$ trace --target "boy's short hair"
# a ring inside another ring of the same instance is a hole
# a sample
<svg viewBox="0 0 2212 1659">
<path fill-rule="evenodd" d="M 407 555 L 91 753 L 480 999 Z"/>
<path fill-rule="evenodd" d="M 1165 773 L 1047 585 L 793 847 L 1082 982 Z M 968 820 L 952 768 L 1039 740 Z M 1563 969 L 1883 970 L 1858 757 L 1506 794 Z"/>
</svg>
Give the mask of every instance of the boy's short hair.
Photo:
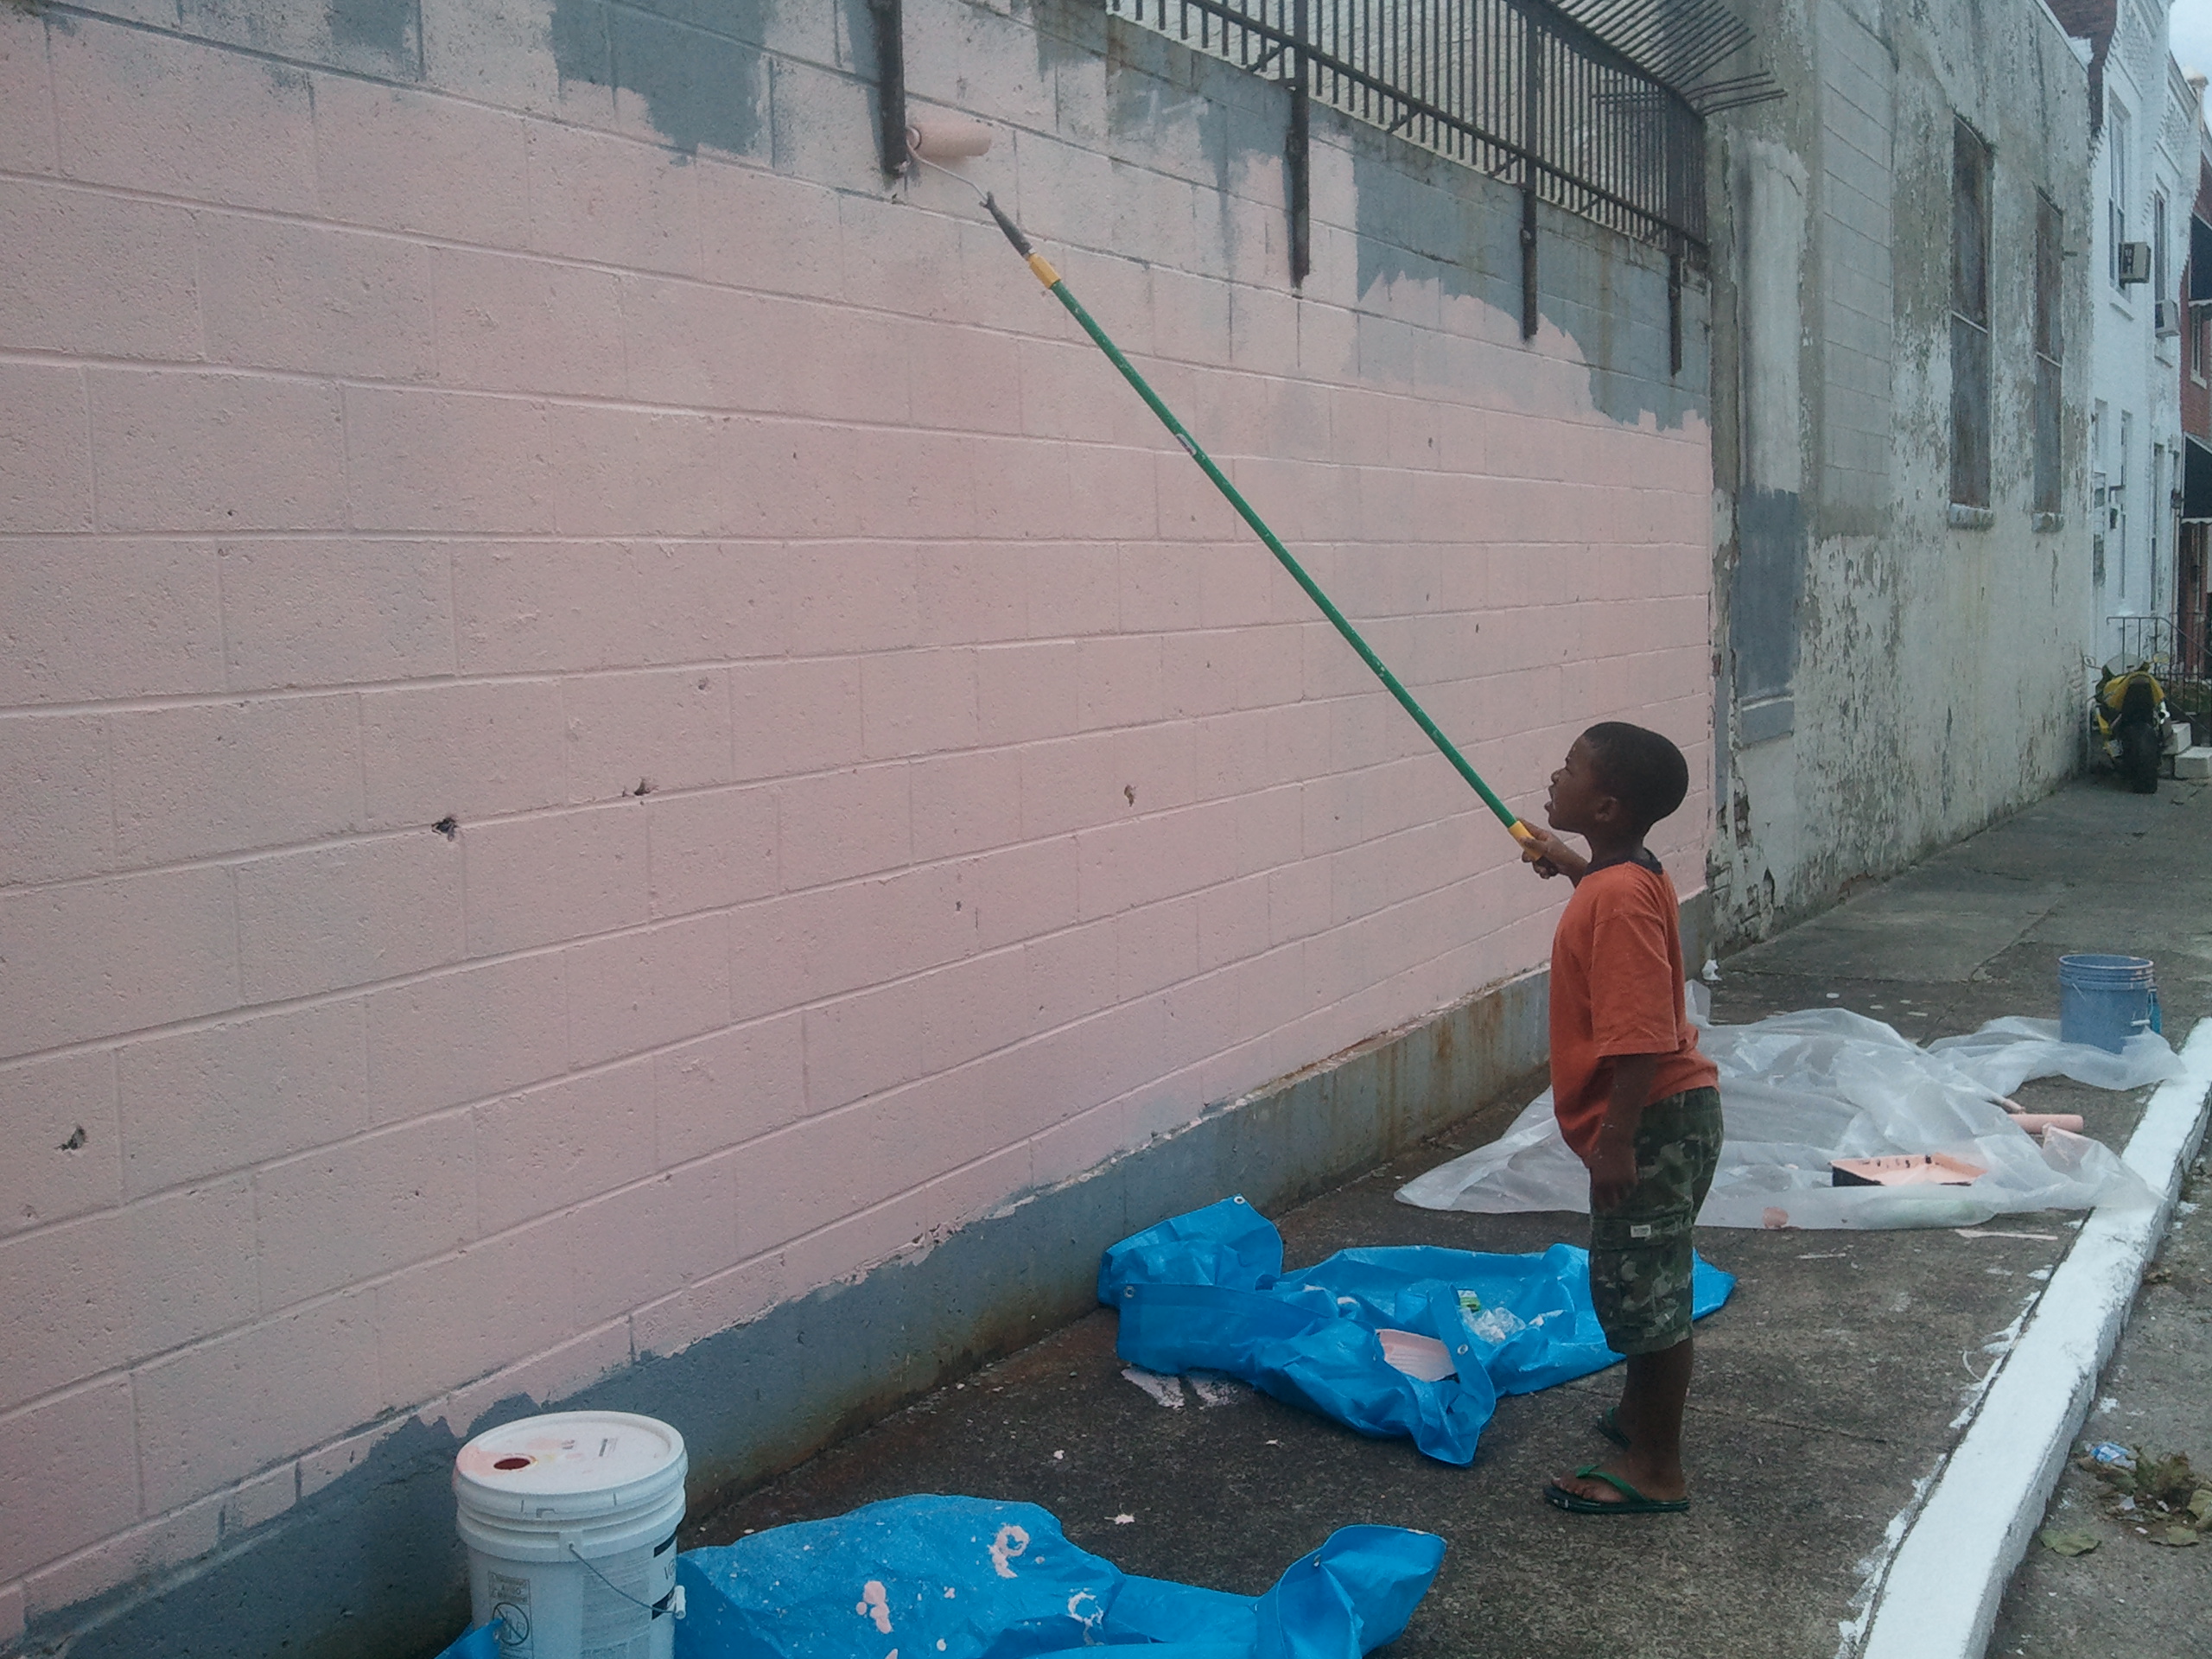
<svg viewBox="0 0 2212 1659">
<path fill-rule="evenodd" d="M 1662 734 L 1626 722 L 1609 721 L 1592 726 L 1582 734 L 1594 759 L 1599 777 L 1605 791 L 1621 801 L 1640 834 L 1676 810 L 1688 795 L 1688 766 L 1680 749 Z"/>
</svg>

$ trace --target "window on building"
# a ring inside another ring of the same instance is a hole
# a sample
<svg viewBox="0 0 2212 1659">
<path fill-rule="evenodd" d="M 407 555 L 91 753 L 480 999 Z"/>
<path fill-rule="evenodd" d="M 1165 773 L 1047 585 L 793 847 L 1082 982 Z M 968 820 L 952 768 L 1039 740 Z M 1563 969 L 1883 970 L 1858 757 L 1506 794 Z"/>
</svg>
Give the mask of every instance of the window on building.
<svg viewBox="0 0 2212 1659">
<path fill-rule="evenodd" d="M 2171 285 L 2167 227 L 2168 203 L 2163 192 L 2154 192 L 2152 200 L 2152 237 L 2153 253 L 2153 302 L 2170 307 L 2174 303 L 2175 294 Z"/>
<path fill-rule="evenodd" d="M 2063 263 L 2063 215 L 2048 197 L 2037 193 L 2035 241 L 2033 315 L 2034 383 L 2031 423 L 2033 512 L 2055 516 L 2062 511 L 2061 370 L 2063 346 L 2060 308 Z"/>
<path fill-rule="evenodd" d="M 1952 396 L 1950 498 L 1954 505 L 1986 509 L 1990 505 L 1991 449 L 1989 423 L 1991 364 L 1989 301 L 1990 223 L 1990 162 L 1988 148 L 1965 122 L 1955 122 L 1954 137 L 1954 221 L 1951 343 Z"/>
<path fill-rule="evenodd" d="M 2120 288 L 2121 248 L 2127 237 L 2128 166 L 2129 120 L 2126 111 L 2115 101 L 2109 105 L 2107 129 L 2108 169 L 2108 231 L 2110 280 L 2116 289 Z"/>
</svg>

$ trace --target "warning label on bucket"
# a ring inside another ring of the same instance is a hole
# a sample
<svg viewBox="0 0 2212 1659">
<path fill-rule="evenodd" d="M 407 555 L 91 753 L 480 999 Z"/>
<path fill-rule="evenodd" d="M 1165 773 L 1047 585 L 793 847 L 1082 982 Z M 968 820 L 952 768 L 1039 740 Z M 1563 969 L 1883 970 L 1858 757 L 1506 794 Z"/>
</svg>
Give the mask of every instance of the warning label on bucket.
<svg viewBox="0 0 2212 1659">
<path fill-rule="evenodd" d="M 502 1624 L 499 1641 L 503 1659 L 531 1659 L 534 1652 L 530 1612 L 530 1581 L 526 1579 L 495 1573 L 488 1574 L 487 1584 L 493 1605 L 490 1617 Z"/>
</svg>

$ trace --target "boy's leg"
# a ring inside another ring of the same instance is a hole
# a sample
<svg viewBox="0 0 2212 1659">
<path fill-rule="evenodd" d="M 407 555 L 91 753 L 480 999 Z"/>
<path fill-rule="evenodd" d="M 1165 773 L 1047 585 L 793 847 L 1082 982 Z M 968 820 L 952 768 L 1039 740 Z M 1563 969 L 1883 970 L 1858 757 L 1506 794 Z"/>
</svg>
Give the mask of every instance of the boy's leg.
<svg viewBox="0 0 2212 1659">
<path fill-rule="evenodd" d="M 1638 1186 L 1618 1211 L 1592 1217 L 1590 1283 L 1599 1319 L 1615 1351 L 1627 1356 L 1626 1374 L 1616 1420 L 1629 1448 L 1598 1465 L 1652 1499 L 1680 1499 L 1687 1491 L 1681 1459 L 1681 1432 L 1694 1360 L 1689 1328 L 1692 1261 L 1689 1227 L 1708 1189 L 1721 1135 L 1718 1096 L 1709 1090 L 1695 1090 L 1653 1103 L 1637 1135 Z M 1599 1503 L 1624 1501 L 1618 1488 L 1593 1478 L 1560 1476 L 1554 1485 Z"/>
<path fill-rule="evenodd" d="M 1686 1495 L 1687 1486 L 1681 1458 L 1681 1427 L 1693 1365 L 1693 1341 L 1688 1336 L 1670 1347 L 1654 1353 L 1629 1355 L 1618 1422 L 1630 1441 L 1629 1448 L 1603 1465 L 1650 1497 L 1671 1498 Z M 1600 1501 L 1620 1497 L 1617 1490 L 1599 1481 L 1567 1478 L 1559 1484 Z"/>
</svg>

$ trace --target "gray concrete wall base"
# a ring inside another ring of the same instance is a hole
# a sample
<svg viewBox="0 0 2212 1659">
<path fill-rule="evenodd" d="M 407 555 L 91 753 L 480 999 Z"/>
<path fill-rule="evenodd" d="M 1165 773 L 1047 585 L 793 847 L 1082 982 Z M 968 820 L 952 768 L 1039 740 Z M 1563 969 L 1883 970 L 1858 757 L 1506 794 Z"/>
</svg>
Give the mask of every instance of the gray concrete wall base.
<svg viewBox="0 0 2212 1659">
<path fill-rule="evenodd" d="M 334 1484 L 184 1568 L 47 1617 L 26 1632 L 25 1652 L 81 1659 L 205 1659 L 283 1653 L 303 1659 L 386 1659 L 436 1652 L 466 1622 L 465 1558 L 453 1527 L 450 1460 L 468 1434 L 552 1406 L 639 1410 L 678 1426 L 690 1448 L 692 1512 L 792 1465 L 861 1426 L 1084 1313 L 1092 1304 L 1099 1254 L 1108 1243 L 1162 1218 L 1241 1192 L 1265 1213 L 1292 1205 L 1390 1158 L 1496 1097 L 1546 1062 L 1548 973 L 1540 970 L 1482 990 L 1413 1025 L 1382 1034 L 1249 1096 L 1205 1109 L 1189 1124 L 1063 1185 L 1027 1195 L 923 1252 L 893 1259 L 853 1281 L 832 1285 L 667 1357 L 645 1357 L 567 1400 L 505 1399 L 458 1433 L 442 1423 L 408 1421 Z M 1701 961 L 1708 908 L 1700 896 L 1684 906 L 1685 954 Z"/>
</svg>

